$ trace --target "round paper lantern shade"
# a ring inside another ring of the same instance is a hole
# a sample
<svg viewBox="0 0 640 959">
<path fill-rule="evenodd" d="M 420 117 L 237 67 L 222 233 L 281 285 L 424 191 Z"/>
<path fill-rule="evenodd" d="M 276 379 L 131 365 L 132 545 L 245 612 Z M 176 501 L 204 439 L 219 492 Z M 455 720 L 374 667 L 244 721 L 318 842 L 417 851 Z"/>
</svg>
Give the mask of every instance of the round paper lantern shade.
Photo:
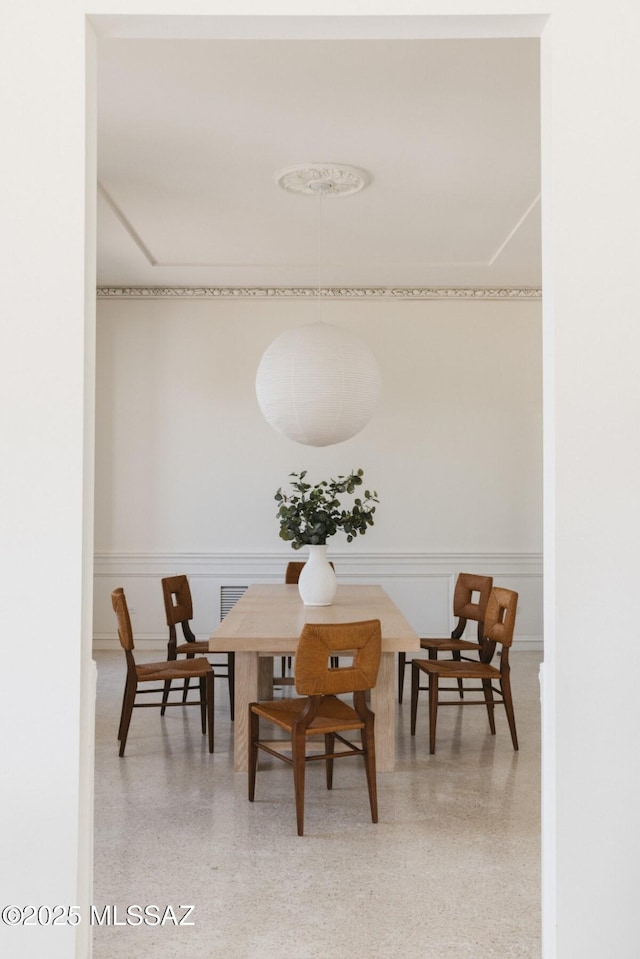
<svg viewBox="0 0 640 959">
<path fill-rule="evenodd" d="M 287 331 L 279 336 L 267 349 L 259 365 L 256 378 L 256 393 L 261 410 L 269 424 L 278 432 L 301 444 L 320 447 L 342 442 L 357 434 L 369 421 L 378 402 L 380 391 L 380 375 L 375 358 L 365 343 L 352 332 L 320 322 Z"/>
</svg>

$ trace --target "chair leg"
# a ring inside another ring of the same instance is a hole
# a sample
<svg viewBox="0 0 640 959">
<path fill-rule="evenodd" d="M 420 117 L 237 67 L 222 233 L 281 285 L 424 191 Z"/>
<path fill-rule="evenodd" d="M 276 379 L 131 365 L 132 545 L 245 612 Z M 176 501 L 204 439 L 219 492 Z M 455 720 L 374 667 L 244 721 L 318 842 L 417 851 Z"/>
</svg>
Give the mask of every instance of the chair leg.
<svg viewBox="0 0 640 959">
<path fill-rule="evenodd" d="M 206 678 L 203 676 L 199 678 L 200 700 L 201 725 L 202 735 L 206 734 L 207 703 Z"/>
<path fill-rule="evenodd" d="M 208 672 L 205 678 L 205 686 L 206 698 L 209 754 L 214 752 L 214 707 L 215 703 L 214 680 L 215 676 L 213 670 Z"/>
<path fill-rule="evenodd" d="M 248 770 L 248 800 L 254 802 L 256 774 L 258 759 L 258 748 L 257 743 L 259 736 L 259 717 L 254 712 L 249 704 L 249 747 Z"/>
<path fill-rule="evenodd" d="M 326 760 L 326 782 L 328 791 L 332 789 L 333 781 L 333 769 L 334 761 L 331 757 Z M 324 741 L 325 739 L 325 754 L 333 754 L 335 746 L 335 735 L 330 733 L 331 734 L 325 734 Z"/>
<path fill-rule="evenodd" d="M 411 663 L 411 673 L 412 677 L 411 686 L 411 735 L 415 737 L 417 715 L 418 695 L 419 695 L 420 671 L 418 665 L 414 662 Z"/>
<path fill-rule="evenodd" d="M 304 828 L 304 805 L 305 783 L 306 748 L 306 741 L 304 730 L 298 731 L 294 725 L 291 738 L 295 797 L 296 807 L 297 830 L 298 836 L 302 836 Z"/>
<path fill-rule="evenodd" d="M 373 715 L 361 731 L 362 742 L 364 753 L 364 758 L 369 797 L 372 822 L 378 823 L 377 793 L 375 751 L 374 720 Z"/>
<path fill-rule="evenodd" d="M 166 680 L 164 683 L 163 693 L 162 697 L 161 716 L 165 716 L 166 706 L 171 688 L 171 680 Z"/>
<path fill-rule="evenodd" d="M 128 681 L 125 691 L 125 698 L 123 704 L 123 710 L 120 728 L 120 736 L 119 734 L 120 744 L 119 755 L 121 758 L 124 754 L 127 737 L 136 693 L 137 685 Z"/>
<path fill-rule="evenodd" d="M 459 678 L 457 681 L 459 696 L 460 700 L 464 698 L 464 693 L 463 680 Z M 459 650 L 453 650 L 452 653 L 452 657 L 456 662 L 461 662 L 461 654 Z"/>
<path fill-rule="evenodd" d="M 202 735 L 206 737 L 207 731 L 207 685 L 204 676 L 201 676 L 198 682 L 200 689 L 200 727 L 202 730 Z"/>
<path fill-rule="evenodd" d="M 183 690 L 182 703 L 184 704 L 187 700 L 188 694 L 190 687 L 190 679 L 184 679 Z M 186 655 L 186 659 L 189 660 L 194 658 L 193 654 L 187 653 Z"/>
<path fill-rule="evenodd" d="M 281 678 L 284 678 L 286 673 L 287 657 L 282 655 L 281 660 Z"/>
<path fill-rule="evenodd" d="M 515 721 L 512 697 L 510 683 L 510 678 L 507 672 L 501 679 L 501 688 L 508 722 L 510 730 L 514 750 L 519 750 Z"/>
<path fill-rule="evenodd" d="M 117 738 L 120 742 L 122 738 L 122 733 L 124 722 L 125 710 L 127 699 L 127 693 L 129 682 L 128 676 L 125 682 L 121 711 Z"/>
<path fill-rule="evenodd" d="M 401 705 L 403 701 L 403 691 L 405 675 L 406 661 L 406 653 L 400 652 L 398 655 L 398 701 Z"/>
<path fill-rule="evenodd" d="M 495 711 L 493 695 L 493 691 L 490 679 L 483 679 L 482 683 L 491 734 L 495 736 Z"/>
<path fill-rule="evenodd" d="M 164 684 L 162 699 L 161 716 L 165 716 L 166 706 L 171 688 L 171 680 L 167 680 Z M 177 657 L 175 644 L 169 643 L 167 657 L 167 661 L 175 661 Z"/>
<path fill-rule="evenodd" d="M 435 754 L 436 733 L 439 687 L 439 678 L 437 673 L 429 673 L 429 726 L 430 748 L 430 754 Z"/>
<path fill-rule="evenodd" d="M 227 668 L 229 693 L 230 711 L 230 718 L 232 722 L 234 721 L 235 709 L 235 653 L 230 651 L 227 655 L 228 669 Z"/>
</svg>

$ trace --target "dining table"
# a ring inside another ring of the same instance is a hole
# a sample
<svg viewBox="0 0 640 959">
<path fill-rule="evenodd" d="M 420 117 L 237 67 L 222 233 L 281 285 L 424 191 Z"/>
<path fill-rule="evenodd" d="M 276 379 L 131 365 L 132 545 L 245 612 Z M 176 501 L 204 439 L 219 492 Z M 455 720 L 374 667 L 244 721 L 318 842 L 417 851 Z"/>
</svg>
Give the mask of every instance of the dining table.
<svg viewBox="0 0 640 959">
<path fill-rule="evenodd" d="M 304 606 L 297 585 L 263 584 L 251 585 L 210 636 L 209 647 L 211 653 L 235 652 L 234 771 L 246 771 L 248 767 L 249 703 L 274 699 L 273 656 L 294 656 L 303 626 L 307 623 L 326 624 L 356 622 L 373 619 L 380 619 L 382 639 L 380 665 L 376 685 L 371 692 L 371 707 L 375 715 L 376 766 L 379 772 L 392 772 L 395 766 L 395 732 L 396 720 L 394 660 L 398 652 L 411 652 L 420 650 L 419 637 L 383 588 L 378 585 L 338 585 L 333 604 L 326 606 Z"/>
</svg>

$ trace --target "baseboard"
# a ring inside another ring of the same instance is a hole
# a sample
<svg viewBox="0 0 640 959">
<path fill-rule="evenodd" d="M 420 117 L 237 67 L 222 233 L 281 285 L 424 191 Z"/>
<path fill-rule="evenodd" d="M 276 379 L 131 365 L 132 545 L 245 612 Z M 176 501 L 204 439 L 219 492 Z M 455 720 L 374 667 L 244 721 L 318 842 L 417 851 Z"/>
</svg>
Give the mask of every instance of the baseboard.
<svg viewBox="0 0 640 959">
<path fill-rule="evenodd" d="M 514 640 L 513 651 L 541 652 L 545 649 L 542 636 L 521 636 Z M 167 642 L 166 638 L 143 639 L 135 638 L 136 652 L 159 652 L 166 653 L 167 647 Z M 119 641 L 110 637 L 95 635 L 93 641 L 93 652 L 104 652 L 108 651 L 115 652 L 122 651 Z"/>
</svg>

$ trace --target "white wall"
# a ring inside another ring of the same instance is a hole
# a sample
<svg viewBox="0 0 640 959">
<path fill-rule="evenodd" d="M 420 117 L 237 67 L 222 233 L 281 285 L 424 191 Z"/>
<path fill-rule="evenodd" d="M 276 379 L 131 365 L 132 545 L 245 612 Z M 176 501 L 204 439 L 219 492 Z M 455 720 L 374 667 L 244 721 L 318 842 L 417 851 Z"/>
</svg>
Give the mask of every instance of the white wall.
<svg viewBox="0 0 640 959">
<path fill-rule="evenodd" d="M 218 585 L 233 556 L 235 584 L 281 577 L 292 548 L 279 540 L 274 493 L 292 471 L 307 469 L 313 481 L 364 468 L 366 484 L 380 493 L 375 526 L 351 544 L 338 534 L 328 545 L 342 578 L 371 577 L 389 588 L 422 635 L 450 629 L 451 580 L 460 569 L 491 572 L 523 595 L 518 637 L 540 640 L 542 632 L 541 546 L 542 528 L 542 487 L 541 306 L 539 301 L 446 299 L 393 301 L 326 301 L 323 318 L 360 334 L 377 355 L 384 385 L 377 414 L 361 434 L 344 443 L 320 449 L 302 446 L 274 432 L 262 417 L 254 393 L 255 374 L 262 352 L 282 331 L 317 319 L 317 303 L 303 300 L 156 298 L 98 300 L 95 635 L 117 643 L 107 590 L 123 584 L 136 611 L 136 635 L 165 639 L 158 571 L 186 571 L 209 579 L 209 593 L 199 584 L 206 610 L 196 624 L 205 635 L 216 624 Z M 138 556 L 132 577 L 132 553 Z"/>
<path fill-rule="evenodd" d="M 98 300 L 97 365 L 96 551 L 241 551 L 279 548 L 273 495 L 291 471 L 307 468 L 312 479 L 363 467 L 367 482 L 381 494 L 375 527 L 351 545 L 353 551 L 540 552 L 542 543 L 541 444 L 541 307 L 539 302 L 438 300 L 395 302 L 327 302 L 324 319 L 359 333 L 377 355 L 383 382 L 382 398 L 376 415 L 360 435 L 339 445 L 320 449 L 299 445 L 273 431 L 260 414 L 253 385 L 262 352 L 281 331 L 315 320 L 315 304 L 303 301 L 142 299 Z"/>
<path fill-rule="evenodd" d="M 640 29 L 640 10 L 628 0 L 612 0 L 603 8 L 575 0 L 548 0 L 539 12 L 551 15 L 543 36 L 543 122 L 545 246 L 545 403 L 546 645 L 544 735 L 545 959 L 637 959 L 636 891 L 640 884 L 640 844 L 635 801 L 640 789 L 637 740 L 640 712 L 635 671 L 626 667 L 628 643 L 636 633 L 637 542 L 640 537 L 638 431 L 640 396 L 635 366 L 640 350 L 640 324 L 636 323 L 639 183 L 637 109 L 640 68 L 635 40 Z M 4 776 L 3 901 L 71 901 L 88 893 L 77 874 L 78 849 L 87 835 L 86 805 L 79 807 L 80 779 L 88 780 L 87 756 L 79 751 L 81 712 L 80 644 L 90 644 L 89 630 L 82 630 L 82 471 L 84 454 L 82 376 L 85 341 L 83 288 L 84 192 L 84 13 L 125 14 L 130 5 L 122 0 L 63 0 L 55 4 L 23 0 L 4 9 L 0 59 L 4 148 L 0 155 L 3 201 L 2 315 L 10 351 L 0 382 L 7 448 L 2 488 L 5 605 L 4 634 L 28 644 L 30 701 L 25 694 L 24 662 L 17 654 L 6 658 L 3 679 Z M 476 29 L 495 36 L 514 14 L 533 12 L 529 0 L 373 0 L 325 0 L 324 15 L 386 14 L 415 16 L 477 14 L 506 18 L 476 22 Z M 292 8 L 274 0 L 259 6 L 249 0 L 137 0 L 140 14 L 288 14 Z M 67 959 L 74 954 L 73 938 L 60 929 L 2 929 L 6 954 Z M 613 662 L 624 663 L 606 697 L 599 692 L 604 642 Z M 80 932 L 78 955 L 85 959 L 86 925 Z M 305 13 L 312 5 L 297 0 L 295 12 Z M 467 25 L 456 19 L 451 34 Z"/>
<path fill-rule="evenodd" d="M 92 458 L 93 270 L 85 267 L 85 23 L 63 3 L 56 9 L 28 2 L 4 8 L 0 45 L 0 108 L 3 132 L 0 171 L 2 188 L 0 314 L 4 343 L 0 393 L 2 433 L 0 514 L 3 609 L 2 783 L 0 845 L 0 902 L 4 905 L 76 905 L 85 908 L 89 898 L 92 787 L 91 760 L 93 702 L 90 652 L 91 584 L 86 582 L 87 557 L 91 561 L 91 523 L 85 523 L 85 506 L 91 514 Z M 41 955 L 52 958 L 73 956 L 77 931 L 72 927 L 10 927 L 0 920 L 0 954 L 17 958 Z M 92 296 L 85 298 L 85 277 Z"/>
<path fill-rule="evenodd" d="M 545 53 L 551 60 L 552 99 L 547 105 L 543 194 L 547 196 L 548 313 L 546 318 L 548 411 L 545 443 L 548 551 L 546 577 L 549 610 L 544 627 L 550 653 L 545 671 L 545 695 L 555 727 L 555 742 L 545 735 L 545 769 L 555 788 L 545 790 L 545 829 L 547 841 L 556 818 L 555 897 L 559 957 L 635 959 L 639 954 L 636 892 L 640 885 L 640 835 L 633 812 L 640 792 L 640 701 L 634 669 L 623 665 L 605 694 L 601 680 L 602 653 L 608 663 L 624 664 L 638 631 L 634 600 L 637 589 L 640 468 L 640 393 L 636 367 L 640 349 L 640 325 L 637 321 L 637 265 L 640 246 L 640 181 L 636 160 L 640 143 L 640 127 L 632 121 L 640 87 L 640 64 L 629 40 L 640 32 L 640 6 L 622 0 L 596 8 L 570 2 L 551 4 L 554 14 Z M 545 855 L 545 874 L 553 876 Z"/>
</svg>

